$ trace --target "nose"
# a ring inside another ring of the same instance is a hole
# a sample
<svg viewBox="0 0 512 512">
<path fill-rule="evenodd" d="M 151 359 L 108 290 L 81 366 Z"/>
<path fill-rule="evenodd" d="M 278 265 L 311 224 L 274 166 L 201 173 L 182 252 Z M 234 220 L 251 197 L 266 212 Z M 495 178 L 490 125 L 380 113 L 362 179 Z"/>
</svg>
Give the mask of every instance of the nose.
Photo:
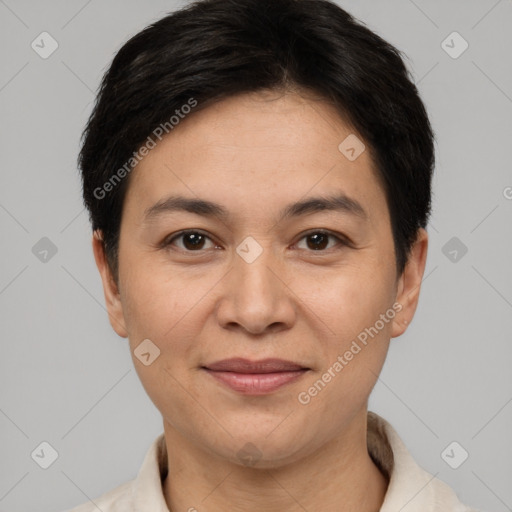
<svg viewBox="0 0 512 512">
<path fill-rule="evenodd" d="M 231 330 L 243 330 L 254 335 L 263 334 L 269 332 L 273 333 L 288 329 L 294 324 L 297 310 L 292 290 L 287 286 L 284 265 L 270 248 L 264 248 L 260 255 L 253 261 L 245 259 L 238 254 L 234 254 L 233 266 L 223 282 L 223 287 L 216 310 L 218 322 L 223 328 Z"/>
</svg>

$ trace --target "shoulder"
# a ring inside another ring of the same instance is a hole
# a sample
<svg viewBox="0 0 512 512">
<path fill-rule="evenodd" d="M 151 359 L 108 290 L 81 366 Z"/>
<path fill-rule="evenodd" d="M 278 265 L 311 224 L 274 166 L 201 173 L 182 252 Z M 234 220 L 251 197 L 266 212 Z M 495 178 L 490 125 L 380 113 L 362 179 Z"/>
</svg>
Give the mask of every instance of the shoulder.
<svg viewBox="0 0 512 512">
<path fill-rule="evenodd" d="M 155 512 L 168 512 L 162 488 L 162 482 L 167 472 L 167 460 L 165 440 L 163 432 L 153 442 L 146 453 L 143 462 L 135 479 L 129 481 L 103 494 L 97 498 L 91 499 L 85 503 L 74 508 L 64 511 L 67 512 L 105 512 L 132 512 L 138 510 L 146 509 Z"/>
<path fill-rule="evenodd" d="M 100 510 L 103 512 L 129 512 L 133 510 L 133 500 L 132 502 L 133 486 L 134 480 L 131 480 L 107 492 L 96 498 L 74 508 L 64 511 L 67 512 L 96 512 Z"/>
<path fill-rule="evenodd" d="M 405 512 L 474 512 L 478 511 L 463 504 L 459 499 L 456 493 L 444 482 L 429 473 L 417 464 L 391 424 L 373 412 L 368 412 L 368 450 L 375 463 L 388 478 L 388 489 L 383 503 L 380 512 L 395 512 L 399 510 Z"/>
</svg>

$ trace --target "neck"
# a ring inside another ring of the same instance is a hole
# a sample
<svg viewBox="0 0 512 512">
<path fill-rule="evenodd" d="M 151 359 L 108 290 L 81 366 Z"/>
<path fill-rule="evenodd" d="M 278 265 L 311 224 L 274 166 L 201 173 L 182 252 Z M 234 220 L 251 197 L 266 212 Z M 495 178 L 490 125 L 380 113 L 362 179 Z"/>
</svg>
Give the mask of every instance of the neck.
<svg viewBox="0 0 512 512">
<path fill-rule="evenodd" d="M 185 438 L 170 425 L 164 422 L 164 427 L 168 458 L 168 474 L 163 485 L 164 495 L 170 512 L 185 511 L 218 512 L 228 510 L 235 512 L 254 512 L 264 510 L 268 512 L 294 512 L 335 510 L 339 512 L 376 512 L 380 510 L 387 489 L 388 481 L 373 462 L 367 451 L 366 428 L 366 409 L 354 419 L 346 431 L 323 445 L 321 449 L 308 456 L 289 464 L 269 469 L 242 466 L 207 452 Z"/>
</svg>

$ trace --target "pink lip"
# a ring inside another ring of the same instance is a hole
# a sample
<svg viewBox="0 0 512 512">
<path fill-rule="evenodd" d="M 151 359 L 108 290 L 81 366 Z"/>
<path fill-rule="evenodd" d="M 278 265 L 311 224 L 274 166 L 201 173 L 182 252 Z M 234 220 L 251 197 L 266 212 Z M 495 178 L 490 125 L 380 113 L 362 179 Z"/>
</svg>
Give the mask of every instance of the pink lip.
<svg viewBox="0 0 512 512">
<path fill-rule="evenodd" d="M 239 393 L 253 395 L 262 395 L 276 390 L 283 386 L 296 380 L 309 370 L 298 364 L 288 361 L 277 359 L 268 359 L 257 361 L 252 361 L 241 358 L 234 358 L 216 362 L 203 367 L 210 375 Z"/>
</svg>

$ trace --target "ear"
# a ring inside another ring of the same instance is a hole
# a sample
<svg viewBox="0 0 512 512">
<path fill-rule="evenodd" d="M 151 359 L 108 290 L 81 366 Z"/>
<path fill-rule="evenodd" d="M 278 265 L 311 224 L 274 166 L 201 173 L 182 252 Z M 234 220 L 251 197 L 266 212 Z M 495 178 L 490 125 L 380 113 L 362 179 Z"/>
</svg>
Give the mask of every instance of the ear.
<svg viewBox="0 0 512 512">
<path fill-rule="evenodd" d="M 411 248 L 409 257 L 403 272 L 398 282 L 396 302 L 401 305 L 401 308 L 393 320 L 392 332 L 391 337 L 396 337 L 403 334 L 412 320 L 418 303 L 421 285 L 426 263 L 428 244 L 428 235 L 425 229 L 419 227 L 416 240 Z"/>
<path fill-rule="evenodd" d="M 97 230 L 93 234 L 92 241 L 93 251 L 97 267 L 100 273 L 102 281 L 107 311 L 109 316 L 109 320 L 113 328 L 118 335 L 124 338 L 128 338 L 119 291 L 106 258 L 104 243 L 102 237 L 101 231 Z"/>
</svg>

